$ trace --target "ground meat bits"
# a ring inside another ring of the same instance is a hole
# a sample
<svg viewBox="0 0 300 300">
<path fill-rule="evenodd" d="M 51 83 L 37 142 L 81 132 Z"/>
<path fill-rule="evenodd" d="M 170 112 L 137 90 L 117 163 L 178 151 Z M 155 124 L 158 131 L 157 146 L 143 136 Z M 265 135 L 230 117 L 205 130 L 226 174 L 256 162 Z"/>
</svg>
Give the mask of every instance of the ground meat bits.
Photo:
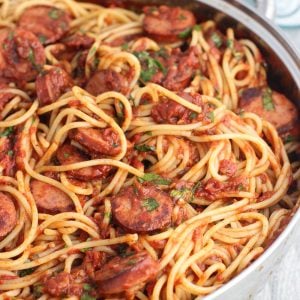
<svg viewBox="0 0 300 300">
<path fill-rule="evenodd" d="M 42 43 L 46 45 L 55 42 L 61 38 L 69 30 L 70 26 L 71 19 L 69 15 L 63 10 L 59 9 L 55 7 L 43 5 L 39 5 L 35 6 L 32 6 L 25 10 L 18 20 L 18 26 L 29 31 L 30 31 L 36 35 Z"/>
<path fill-rule="evenodd" d="M 152 185 L 141 185 L 136 183 L 136 185 L 124 188 L 116 195 L 111 199 L 113 217 L 117 222 L 120 225 L 128 232 L 138 232 L 145 233 L 164 229 L 171 224 L 171 216 L 173 205 L 172 199 L 166 193 Z"/>
<path fill-rule="evenodd" d="M 185 36 L 181 36 L 183 32 L 188 32 L 196 23 L 196 19 L 192 12 L 183 9 L 179 7 L 160 6 L 159 8 L 153 7 L 148 7 L 144 8 L 145 16 L 143 22 L 143 28 L 147 35 L 151 38 L 159 42 L 168 43 L 175 42 L 183 38 Z"/>
<path fill-rule="evenodd" d="M 37 206 L 40 213 L 44 213 L 53 214 L 65 212 L 72 211 L 74 210 L 74 206 L 72 200 L 64 192 L 52 185 L 36 180 L 32 180 L 31 185 L 31 190 Z"/>
<path fill-rule="evenodd" d="M 99 166 L 85 167 L 77 170 L 67 171 L 68 175 L 75 178 L 79 180 L 87 181 L 97 179 L 101 179 L 105 178 L 109 174 L 113 167 L 103 165 Z M 58 148 L 57 155 L 57 159 L 62 165 L 66 165 L 90 160 L 88 156 L 81 152 L 74 146 L 67 144 L 65 144 Z"/>
<path fill-rule="evenodd" d="M 46 61 L 46 59 L 43 46 L 38 39 L 32 32 L 25 30 L 19 28 L 14 30 L 8 31 L 1 31 L 0 36 L 0 42 L 2 42 L 2 46 L 0 50 L 0 76 L 6 77 L 28 82 L 34 79 L 42 68 Z"/>
<path fill-rule="evenodd" d="M 158 262 L 153 259 L 146 251 L 143 251 L 125 258 L 116 257 L 111 260 L 100 269 L 95 275 L 95 281 L 97 285 L 97 290 L 100 296 L 104 295 L 117 294 L 121 293 L 127 290 L 133 290 L 137 287 L 138 288 L 145 284 L 147 282 L 155 278 L 159 268 Z"/>
<path fill-rule="evenodd" d="M 112 156 L 117 155 L 121 152 L 121 147 L 119 137 L 111 128 L 102 129 L 86 128 L 80 128 L 71 131 L 69 135 L 71 139 L 73 139 L 91 151 L 97 154 L 102 155 L 107 155 Z"/>
<path fill-rule="evenodd" d="M 38 99 L 41 105 L 45 105 L 50 104 L 54 102 L 64 93 L 70 89 L 73 85 L 73 81 L 71 77 L 62 69 L 58 67 L 55 67 L 43 72 L 37 77 L 36 82 L 36 90 Z"/>
<path fill-rule="evenodd" d="M 280 133 L 284 133 L 290 130 L 296 122 L 298 115 L 296 106 L 288 99 L 284 95 L 279 93 L 275 91 L 272 91 L 268 88 L 256 88 L 252 88 L 246 89 L 242 92 L 239 104 L 239 108 L 243 111 L 255 113 L 264 119 L 273 124 Z"/>
<path fill-rule="evenodd" d="M 121 93 L 126 94 L 128 90 L 128 82 L 126 78 L 122 75 L 110 69 L 106 69 L 108 70 L 100 70 L 95 73 L 94 74 L 89 80 L 86 85 L 85 89 L 91 94 L 95 96 L 97 96 L 105 92 L 112 91 L 120 92 Z"/>
<path fill-rule="evenodd" d="M 11 232 L 15 226 L 17 222 L 17 214 L 15 206 L 13 201 L 11 197 L 6 194 L 2 192 L 0 192 L 0 240 L 4 238 L 7 234 Z"/>
</svg>

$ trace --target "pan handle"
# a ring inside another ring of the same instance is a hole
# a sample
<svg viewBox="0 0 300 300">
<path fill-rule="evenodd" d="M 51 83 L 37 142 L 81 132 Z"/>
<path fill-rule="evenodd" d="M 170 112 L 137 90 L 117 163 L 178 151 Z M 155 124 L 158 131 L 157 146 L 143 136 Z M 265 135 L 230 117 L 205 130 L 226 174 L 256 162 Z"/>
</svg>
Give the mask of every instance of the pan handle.
<svg viewBox="0 0 300 300">
<path fill-rule="evenodd" d="M 274 20 L 275 16 L 275 10 L 276 6 L 275 5 L 275 1 L 273 0 L 256 0 L 256 4 L 258 11 L 269 19 L 272 20 Z"/>
</svg>

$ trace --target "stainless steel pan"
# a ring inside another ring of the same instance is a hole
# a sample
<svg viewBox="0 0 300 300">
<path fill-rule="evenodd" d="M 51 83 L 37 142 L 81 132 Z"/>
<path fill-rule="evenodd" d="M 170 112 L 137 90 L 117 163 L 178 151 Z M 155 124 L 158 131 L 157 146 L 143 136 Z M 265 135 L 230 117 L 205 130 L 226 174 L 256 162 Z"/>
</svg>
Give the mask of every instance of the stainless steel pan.
<svg viewBox="0 0 300 300">
<path fill-rule="evenodd" d="M 285 38 L 281 32 L 268 19 L 274 15 L 274 0 L 257 0 L 257 7 L 256 11 L 251 9 L 244 5 L 240 1 L 232 0 L 225 1 L 219 0 L 172 0 L 114 0 L 93 1 L 103 5 L 115 3 L 128 8 L 138 9 L 145 5 L 158 4 L 177 5 L 185 7 L 194 11 L 200 21 L 207 19 L 214 19 L 218 24 L 220 28 L 233 27 L 236 33 L 237 37 L 243 37 L 252 39 L 260 48 L 268 64 L 268 72 L 269 84 L 276 89 L 284 93 L 300 107 L 300 60 L 296 50 Z M 271 273 L 275 271 L 278 265 L 288 248 L 295 239 L 295 232 L 300 224 L 300 210 L 298 210 L 287 227 L 283 232 L 267 250 L 264 254 L 239 275 L 233 279 L 221 288 L 205 298 L 207 300 L 239 300 L 250 299 L 263 287 Z"/>
</svg>

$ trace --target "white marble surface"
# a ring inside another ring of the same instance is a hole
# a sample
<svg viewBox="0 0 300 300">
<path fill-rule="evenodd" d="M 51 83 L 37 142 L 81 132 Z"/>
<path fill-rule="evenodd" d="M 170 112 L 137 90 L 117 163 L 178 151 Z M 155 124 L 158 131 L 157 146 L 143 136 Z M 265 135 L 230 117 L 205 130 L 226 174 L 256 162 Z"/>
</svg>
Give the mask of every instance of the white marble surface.
<svg viewBox="0 0 300 300">
<path fill-rule="evenodd" d="M 275 271 L 271 277 L 266 283 L 265 287 L 258 295 L 254 296 L 253 300 L 300 300 L 300 228 L 299 226 L 297 235 L 292 247 L 288 250 L 277 271 Z M 285 26 L 281 26 L 289 42 L 294 44 L 299 54 L 300 52 L 300 0 L 277 0 L 277 8 L 281 8 L 281 10 L 277 10 L 277 15 L 274 21 L 278 24 L 283 24 L 282 20 L 284 12 L 282 8 L 285 8 L 287 12 L 291 4 L 298 4 L 298 8 L 297 13 L 294 9 L 294 13 L 286 16 Z M 245 0 L 248 4 L 250 0 Z M 290 17 L 290 25 L 288 21 Z"/>
</svg>

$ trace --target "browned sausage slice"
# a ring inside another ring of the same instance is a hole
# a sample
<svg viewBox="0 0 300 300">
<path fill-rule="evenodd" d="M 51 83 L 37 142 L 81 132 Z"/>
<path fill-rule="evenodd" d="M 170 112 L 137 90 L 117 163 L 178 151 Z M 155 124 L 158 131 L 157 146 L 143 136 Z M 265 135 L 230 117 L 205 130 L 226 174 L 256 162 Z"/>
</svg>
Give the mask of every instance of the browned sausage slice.
<svg viewBox="0 0 300 300">
<path fill-rule="evenodd" d="M 73 139 L 91 151 L 100 154 L 113 156 L 119 154 L 121 150 L 120 140 L 116 132 L 110 128 L 103 129 L 85 128 L 80 128 L 71 131 L 69 135 L 71 139 Z"/>
<path fill-rule="evenodd" d="M 69 36 L 68 36 L 61 41 L 66 47 L 73 49 L 89 49 L 95 41 L 94 38 L 90 37 L 90 36 L 78 33 L 76 33 Z"/>
<path fill-rule="evenodd" d="M 13 201 L 11 197 L 4 193 L 0 192 L 0 240 L 6 236 L 6 235 L 12 231 L 15 226 L 17 222 L 17 214 L 15 206 Z"/>
<path fill-rule="evenodd" d="M 143 285 L 147 282 L 153 280 L 158 272 L 159 266 L 158 262 L 153 259 L 146 251 L 143 251 L 125 258 L 116 257 L 111 260 L 103 266 L 100 270 L 96 272 L 95 277 L 95 281 L 97 284 L 97 288 L 100 295 L 104 295 L 115 294 L 121 293 L 127 290 L 132 290 Z"/>
<path fill-rule="evenodd" d="M 18 79 L 24 81 L 30 81 L 34 79 L 42 68 L 46 61 L 44 50 L 42 45 L 37 38 L 32 32 L 21 29 L 17 29 L 13 31 L 7 31 L 4 33 L 5 35 L 0 52 L 2 57 L 3 63 L 4 64 L 0 63 L 0 76 L 8 78 L 13 78 Z M 3 69 L 2 64 L 4 67 Z"/>
<path fill-rule="evenodd" d="M 49 184 L 36 180 L 31 180 L 31 190 L 37 206 L 40 213 L 44 213 L 53 214 L 65 212 L 72 211 L 74 210 L 74 206 L 72 200 L 64 192 L 57 188 Z"/>
<path fill-rule="evenodd" d="M 243 91 L 240 100 L 239 104 L 239 108 L 244 111 L 254 113 L 271 123 L 275 126 L 279 133 L 283 133 L 286 132 L 292 128 L 298 116 L 296 106 L 282 94 L 275 91 L 272 91 L 268 88 L 256 88 L 250 88 Z"/>
<path fill-rule="evenodd" d="M 50 104 L 58 100 L 61 95 L 70 89 L 73 85 L 73 81 L 71 77 L 62 69 L 58 67 L 54 67 L 50 69 L 39 74 L 36 80 L 36 91 L 38 99 L 41 105 L 45 105 Z"/>
<path fill-rule="evenodd" d="M 23 12 L 18 21 L 18 26 L 31 32 L 35 34 L 40 40 L 44 44 L 54 43 L 62 37 L 68 31 L 70 27 L 70 23 L 71 19 L 69 15 L 64 11 L 55 7 L 43 5 L 39 5 L 30 7 Z"/>
<path fill-rule="evenodd" d="M 151 115 L 153 119 L 157 123 L 180 124 L 191 123 L 199 118 L 199 116 L 194 114 L 191 110 L 176 102 L 172 100 L 166 98 L 161 100 L 158 104 L 154 105 L 151 111 Z M 181 92 L 177 94 L 186 100 L 199 106 L 203 105 L 202 104 L 201 95 L 196 93 L 192 95 L 184 92 Z"/>
<path fill-rule="evenodd" d="M 185 36 L 184 33 L 189 31 L 196 23 L 196 19 L 192 12 L 186 10 L 179 7 L 160 6 L 159 8 L 151 7 L 147 7 L 144 9 L 145 15 L 143 22 L 143 27 L 144 31 L 148 34 L 148 36 L 159 42 L 168 43 L 175 42 L 179 40 Z"/>
<path fill-rule="evenodd" d="M 143 233 L 150 232 L 157 230 L 161 230 L 167 227 L 171 224 L 171 217 L 173 205 L 172 199 L 166 193 L 152 185 L 143 185 L 137 184 L 134 186 L 130 186 L 123 189 L 111 199 L 113 217 L 123 228 L 129 232 L 139 232 Z"/>
<path fill-rule="evenodd" d="M 91 94 L 95 96 L 97 96 L 105 92 L 112 91 L 120 92 L 121 93 L 126 94 L 128 90 L 128 82 L 124 76 L 110 69 L 105 69 L 107 70 L 100 70 L 95 73 L 89 80 L 86 85 L 85 89 Z"/>
<path fill-rule="evenodd" d="M 68 171 L 68 175 L 75 178 L 80 180 L 87 181 L 95 179 L 101 179 L 105 178 L 109 174 L 113 167 L 109 166 L 102 165 L 100 166 L 87 167 L 80 169 L 76 170 Z M 80 162 L 90 160 L 84 153 L 80 152 L 77 148 L 69 144 L 65 144 L 59 148 L 57 152 L 57 159 L 62 165 L 66 165 Z"/>
</svg>

